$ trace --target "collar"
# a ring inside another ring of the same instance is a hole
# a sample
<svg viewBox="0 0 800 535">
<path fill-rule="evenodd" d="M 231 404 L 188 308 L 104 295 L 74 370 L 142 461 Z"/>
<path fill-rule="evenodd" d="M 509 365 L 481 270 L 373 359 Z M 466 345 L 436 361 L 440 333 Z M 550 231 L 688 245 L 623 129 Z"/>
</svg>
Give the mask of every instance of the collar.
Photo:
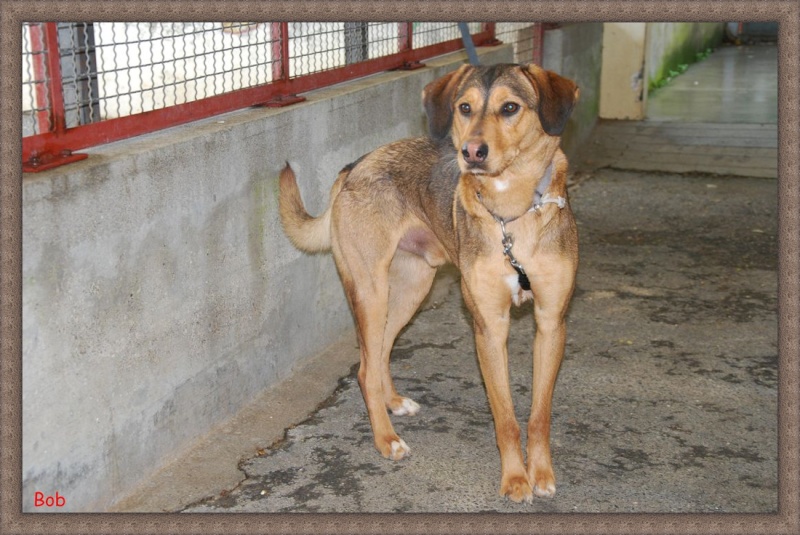
<svg viewBox="0 0 800 535">
<path fill-rule="evenodd" d="M 546 192 L 552 180 L 553 164 L 551 163 L 547 168 L 543 176 L 535 190 L 531 207 L 525 213 L 534 212 L 540 210 L 543 205 L 548 204 L 557 204 L 560 210 L 566 206 L 566 198 L 559 196 L 553 196 Z M 517 219 L 523 215 L 511 218 L 503 219 L 492 212 L 487 209 L 494 219 L 503 225 L 511 222 Z M 483 205 L 482 197 L 479 191 L 476 191 L 476 195 L 480 203 Z"/>
<path fill-rule="evenodd" d="M 512 253 L 513 241 L 513 236 L 506 231 L 505 225 L 522 216 L 506 219 L 501 218 L 486 208 L 487 210 L 499 224 L 502 232 L 502 239 L 503 253 L 508 259 L 511 265 L 518 274 L 518 281 L 521 289 L 525 291 L 531 290 L 530 281 L 524 269 Z M 534 193 L 534 198 L 531 206 L 526 213 L 537 211 L 544 205 L 550 203 L 558 204 L 559 209 L 563 209 L 566 205 L 566 198 L 559 196 L 553 197 L 546 192 L 552 180 L 553 164 L 551 163 L 546 170 Z M 479 201 L 483 206 L 483 202 L 479 190 L 476 194 Z"/>
</svg>

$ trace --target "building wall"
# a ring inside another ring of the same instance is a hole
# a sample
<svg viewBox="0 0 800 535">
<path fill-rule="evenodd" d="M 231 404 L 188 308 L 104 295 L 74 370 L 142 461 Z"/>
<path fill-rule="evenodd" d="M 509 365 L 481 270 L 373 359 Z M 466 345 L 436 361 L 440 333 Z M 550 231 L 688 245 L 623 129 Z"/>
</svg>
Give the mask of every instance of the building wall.
<svg viewBox="0 0 800 535">
<path fill-rule="evenodd" d="M 580 23 L 578 24 L 567 24 L 559 28 L 545 31 L 543 49 L 543 67 L 575 80 L 580 89 L 580 98 L 571 116 L 563 135 L 562 146 L 574 169 L 580 157 L 582 146 L 588 139 L 595 126 L 599 110 L 602 57 L 603 23 Z"/>
<path fill-rule="evenodd" d="M 645 97 L 644 74 L 644 57 L 647 23 L 604 23 L 601 83 L 599 114 L 600 118 L 609 119 L 639 120 L 644 118 Z"/>
<path fill-rule="evenodd" d="M 695 63 L 697 53 L 719 46 L 724 36 L 725 23 L 711 23 L 686 22 L 682 23 L 648 23 L 647 27 L 646 64 L 647 87 L 652 88 L 654 84 L 667 76 L 670 70 L 675 70 L 678 65 Z"/>
</svg>

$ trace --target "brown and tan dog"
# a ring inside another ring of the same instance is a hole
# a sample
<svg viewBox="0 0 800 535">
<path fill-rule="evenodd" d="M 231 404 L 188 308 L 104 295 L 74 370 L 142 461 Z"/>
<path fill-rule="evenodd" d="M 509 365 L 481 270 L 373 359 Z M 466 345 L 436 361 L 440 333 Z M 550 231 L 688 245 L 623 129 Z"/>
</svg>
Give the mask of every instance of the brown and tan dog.
<svg viewBox="0 0 800 535">
<path fill-rule="evenodd" d="M 315 219 L 304 208 L 292 169 L 287 165 L 280 175 L 280 212 L 285 232 L 296 247 L 309 253 L 331 250 L 356 322 L 361 357 L 358 379 L 369 414 L 376 446 L 383 456 L 399 461 L 410 450 L 394 430 L 386 407 L 396 415 L 417 413 L 419 405 L 396 392 L 389 370 L 390 353 L 398 332 L 407 324 L 430 289 L 437 267 L 448 261 L 460 268 L 462 293 L 472 315 L 479 362 L 494 419 L 501 464 L 500 494 L 515 501 L 530 500 L 533 494 L 551 497 L 556 491 L 549 444 L 552 393 L 565 346 L 565 317 L 573 289 L 578 260 L 576 227 L 566 193 L 567 160 L 560 148 L 560 135 L 580 92 L 572 81 L 533 65 L 501 65 L 483 67 L 463 66 L 426 86 L 422 94 L 432 137 L 406 139 L 382 146 L 342 169 L 333 185 L 328 209 Z M 507 347 L 510 305 L 533 297 L 536 327 L 533 349 L 533 396 L 528 432 L 526 468 L 510 392 Z"/>
</svg>

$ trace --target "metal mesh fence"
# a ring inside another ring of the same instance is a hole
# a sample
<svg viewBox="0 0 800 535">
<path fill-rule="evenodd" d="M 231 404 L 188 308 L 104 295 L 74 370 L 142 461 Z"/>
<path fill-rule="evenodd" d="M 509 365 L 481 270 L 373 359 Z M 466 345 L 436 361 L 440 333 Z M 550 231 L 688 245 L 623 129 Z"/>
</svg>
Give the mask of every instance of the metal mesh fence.
<svg viewBox="0 0 800 535">
<path fill-rule="evenodd" d="M 96 71 L 89 70 L 89 75 L 97 78 L 97 92 L 90 90 L 87 96 L 98 103 L 100 116 L 105 119 L 129 115 L 180 104 L 272 81 L 272 40 L 269 25 L 249 23 L 95 23 L 95 49 L 86 49 L 85 56 L 88 64 L 95 58 Z"/>
<path fill-rule="evenodd" d="M 423 22 L 416 22 L 413 27 L 413 48 L 419 48 L 455 39 L 460 39 L 461 35 L 457 23 Z M 470 34 L 480 32 L 481 27 L 481 23 L 468 23 Z"/>
<path fill-rule="evenodd" d="M 496 24 L 495 36 L 501 41 L 513 45 L 515 63 L 535 63 L 538 59 L 539 50 L 536 50 L 535 29 L 535 23 L 529 22 L 501 22 Z"/>
<path fill-rule="evenodd" d="M 289 41 L 290 75 L 292 77 L 314 73 L 335 68 L 345 64 L 345 54 L 344 23 L 289 23 Z"/>
<path fill-rule="evenodd" d="M 70 127 L 155 110 L 273 81 L 272 56 L 274 40 L 271 36 L 269 24 L 257 23 L 58 23 L 58 49 L 66 126 Z M 46 56 L 48 52 L 42 38 L 42 23 L 23 24 L 23 133 L 29 135 L 48 130 L 50 125 L 40 128 L 37 117 L 47 117 L 50 103 L 44 87 L 47 81 Z"/>
<path fill-rule="evenodd" d="M 140 23 L 105 22 L 101 23 L 58 23 L 58 44 L 67 127 L 145 112 L 271 82 L 276 74 L 280 42 L 272 23 L 194 23 L 190 22 Z M 366 60 L 397 53 L 401 46 L 399 24 L 376 22 L 337 23 L 333 22 L 296 22 L 288 24 L 289 77 L 298 77 L 333 69 Z M 23 85 L 24 133 L 31 134 L 49 130 L 49 124 L 40 129 L 37 123 L 37 113 L 46 118 L 49 103 L 41 88 L 46 82 L 46 50 L 41 23 L 25 23 L 23 27 Z M 412 47 L 417 48 L 460 38 L 457 23 L 414 23 Z M 470 23 L 471 32 L 480 32 L 480 23 Z"/>
<path fill-rule="evenodd" d="M 325 85 L 377 70 L 365 68 L 347 70 L 342 68 L 374 61 L 385 61 L 388 56 L 405 56 L 409 51 L 429 47 L 433 56 L 440 50 L 454 50 L 452 42 L 462 39 L 457 23 L 424 22 L 404 23 L 366 22 L 299 22 L 285 23 L 263 22 L 61 22 L 57 23 L 24 23 L 22 27 L 22 74 L 23 136 L 28 137 L 155 111 L 224 95 L 239 90 L 282 87 L 305 77 L 325 76 Z M 501 41 L 514 43 L 516 61 L 529 62 L 534 58 L 534 25 L 530 23 L 496 23 L 495 34 Z M 467 23 L 471 34 L 476 35 L 485 30 L 483 23 Z M 304 82 L 302 87 L 316 87 Z"/>
<path fill-rule="evenodd" d="M 47 54 L 43 39 L 42 23 L 24 24 L 22 31 L 22 45 L 23 49 L 22 60 L 22 126 L 23 136 L 27 136 L 50 130 L 49 117 L 49 111 L 51 106 L 47 90 L 48 80 L 46 66 Z M 40 124 L 43 120 L 44 124 Z"/>
</svg>

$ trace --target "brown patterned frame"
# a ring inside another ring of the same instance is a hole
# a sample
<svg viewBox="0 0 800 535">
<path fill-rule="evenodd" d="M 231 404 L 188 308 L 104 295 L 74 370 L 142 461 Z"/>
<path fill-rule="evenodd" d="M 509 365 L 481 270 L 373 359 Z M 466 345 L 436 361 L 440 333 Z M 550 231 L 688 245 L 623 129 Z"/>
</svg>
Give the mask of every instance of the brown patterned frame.
<svg viewBox="0 0 800 535">
<path fill-rule="evenodd" d="M 398 2 L 360 1 L 238 1 L 106 2 L 94 0 L 0 1 L 0 125 L 0 282 L 0 532 L 5 533 L 275 533 L 561 533 L 687 533 L 768 534 L 800 533 L 800 478 L 798 428 L 800 424 L 800 374 L 797 355 L 800 342 L 800 180 L 798 156 L 800 121 L 799 106 L 800 3 L 795 0 L 589 0 L 498 1 L 482 1 L 414 0 Z M 697 20 L 702 21 L 779 21 L 779 334 L 779 501 L 778 514 L 518 514 L 403 515 L 269 514 L 204 515 L 158 514 L 21 514 L 21 199 L 22 195 L 20 98 L 21 22 L 36 20 L 104 20 L 137 21 L 185 20 L 327 20 L 331 13 L 358 13 L 363 20 L 480 20 L 488 14 L 497 20 L 532 20 L 548 22 Z"/>
</svg>

